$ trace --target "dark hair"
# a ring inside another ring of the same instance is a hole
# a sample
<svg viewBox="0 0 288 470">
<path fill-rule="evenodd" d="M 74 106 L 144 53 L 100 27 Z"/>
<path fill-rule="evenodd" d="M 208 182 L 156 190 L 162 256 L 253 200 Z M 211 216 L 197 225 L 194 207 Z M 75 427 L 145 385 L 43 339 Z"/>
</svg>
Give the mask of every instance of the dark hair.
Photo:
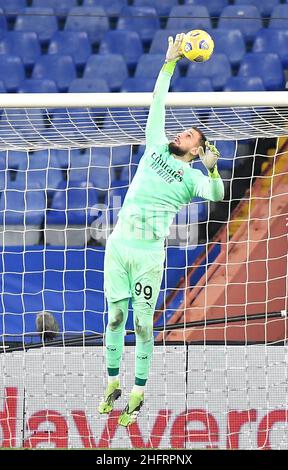
<svg viewBox="0 0 288 470">
<path fill-rule="evenodd" d="M 199 142 L 199 146 L 202 146 L 205 151 L 205 144 L 206 138 L 203 132 L 197 127 L 193 126 L 192 129 L 198 132 L 200 137 Z"/>
</svg>

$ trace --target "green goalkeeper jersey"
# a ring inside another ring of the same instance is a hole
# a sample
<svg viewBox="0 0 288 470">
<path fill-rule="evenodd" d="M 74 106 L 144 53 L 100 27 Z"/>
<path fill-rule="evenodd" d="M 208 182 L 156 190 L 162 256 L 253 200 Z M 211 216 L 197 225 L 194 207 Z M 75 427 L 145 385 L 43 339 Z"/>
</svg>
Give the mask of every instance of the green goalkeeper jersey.
<svg viewBox="0 0 288 470">
<path fill-rule="evenodd" d="M 222 200 L 224 196 L 224 190 L 223 183 L 220 177 L 214 178 L 207 177 L 199 170 L 191 168 L 189 163 L 176 159 L 169 151 L 168 140 L 165 134 L 165 100 L 169 87 L 172 74 L 165 70 L 165 65 L 159 74 L 155 87 L 146 127 L 146 147 L 145 152 L 141 159 L 136 173 L 130 186 L 119 214 L 119 219 L 114 231 L 122 238 L 132 241 L 134 239 L 146 241 L 151 240 L 162 242 L 169 233 L 169 228 L 176 214 L 184 204 L 189 203 L 194 196 L 214 201 Z"/>
</svg>

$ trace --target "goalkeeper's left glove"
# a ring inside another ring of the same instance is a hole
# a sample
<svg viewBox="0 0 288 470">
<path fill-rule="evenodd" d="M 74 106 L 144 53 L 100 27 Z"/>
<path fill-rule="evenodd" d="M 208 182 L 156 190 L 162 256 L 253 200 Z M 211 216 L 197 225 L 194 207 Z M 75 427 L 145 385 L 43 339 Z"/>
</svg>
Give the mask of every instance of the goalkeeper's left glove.
<svg viewBox="0 0 288 470">
<path fill-rule="evenodd" d="M 175 40 L 174 40 L 172 36 L 169 36 L 168 41 L 168 49 L 167 49 L 165 62 L 172 62 L 177 61 L 183 57 L 183 55 L 181 49 L 181 45 L 185 35 L 185 33 L 180 33 L 176 35 Z"/>
<path fill-rule="evenodd" d="M 212 144 L 210 144 L 207 140 L 205 143 L 205 151 L 202 146 L 200 147 L 199 148 L 199 156 L 201 160 L 204 165 L 208 170 L 210 176 L 214 176 L 214 172 L 218 177 L 217 165 L 217 161 L 220 155 L 220 154 L 216 147 Z"/>
</svg>

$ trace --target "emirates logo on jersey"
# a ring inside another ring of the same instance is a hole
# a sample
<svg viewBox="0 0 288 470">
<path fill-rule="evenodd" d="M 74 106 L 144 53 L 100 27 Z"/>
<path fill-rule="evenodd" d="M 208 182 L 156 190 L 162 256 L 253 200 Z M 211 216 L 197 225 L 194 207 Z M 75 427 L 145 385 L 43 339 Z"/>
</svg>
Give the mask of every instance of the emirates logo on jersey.
<svg viewBox="0 0 288 470">
<path fill-rule="evenodd" d="M 152 169 L 157 171 L 157 174 L 170 184 L 175 181 L 182 182 L 183 178 L 184 171 L 181 169 L 177 170 L 172 168 L 170 165 L 166 163 L 162 157 L 162 154 L 158 155 L 154 152 L 151 156 L 151 157 L 153 161 L 151 165 Z"/>
</svg>

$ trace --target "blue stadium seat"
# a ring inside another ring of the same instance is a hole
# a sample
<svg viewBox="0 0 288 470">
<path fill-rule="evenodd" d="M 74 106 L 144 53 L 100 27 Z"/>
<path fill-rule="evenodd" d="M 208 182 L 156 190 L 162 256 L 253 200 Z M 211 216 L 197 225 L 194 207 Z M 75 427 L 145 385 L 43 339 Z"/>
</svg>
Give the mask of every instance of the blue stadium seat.
<svg viewBox="0 0 288 470">
<path fill-rule="evenodd" d="M 88 37 L 87 33 L 83 31 L 57 31 L 51 39 L 48 50 L 48 54 L 53 54 L 70 55 L 77 66 L 84 66 L 89 57 L 92 53 L 92 49 Z"/>
<path fill-rule="evenodd" d="M 156 79 L 163 63 L 163 54 L 152 54 L 143 54 L 139 59 L 135 72 L 135 77 L 141 77 L 154 78 Z M 173 76 L 174 81 L 179 75 L 179 69 L 176 67 Z"/>
<path fill-rule="evenodd" d="M 99 147 L 98 149 L 94 148 L 92 153 L 93 159 L 93 163 L 91 166 L 89 173 L 89 181 L 98 192 L 107 191 L 111 184 L 111 182 L 114 178 L 114 168 L 110 166 L 111 159 L 109 155 L 105 154 Z"/>
<path fill-rule="evenodd" d="M 129 178 L 124 179 L 121 177 L 120 179 L 115 179 L 111 181 L 111 186 L 110 188 L 112 189 L 116 188 L 116 189 L 120 188 L 124 188 L 128 189 L 130 183 L 129 182 Z M 126 167 L 125 167 L 126 169 L 128 168 Z M 120 175 L 122 176 L 122 174 Z M 129 171 L 129 168 L 128 169 Z"/>
<path fill-rule="evenodd" d="M 149 51 L 149 53 L 156 54 L 163 54 L 163 57 L 165 57 L 168 45 L 168 37 L 171 36 L 175 37 L 179 32 L 179 30 L 164 29 L 166 30 L 157 30 L 153 38 Z M 181 63 L 180 61 L 179 64 Z"/>
<path fill-rule="evenodd" d="M 48 151 L 37 151 L 29 153 L 28 164 L 28 169 L 19 167 L 15 182 L 19 189 L 36 189 L 38 188 L 47 191 L 49 198 L 56 191 L 59 184 L 63 179 L 63 175 L 61 169 L 51 167 Z M 22 165 L 26 163 L 24 157 Z"/>
<path fill-rule="evenodd" d="M 104 0 L 84 0 L 82 4 L 85 6 L 91 7 L 100 6 L 105 9 L 107 16 L 111 16 L 118 17 L 123 7 L 127 6 L 127 0 L 108 0 L 110 1 Z"/>
<path fill-rule="evenodd" d="M 6 15 L 5 17 L 2 7 L 0 10 L 0 31 L 6 31 L 7 29 L 7 24 Z"/>
<path fill-rule="evenodd" d="M 121 169 L 120 179 L 121 180 L 117 181 L 117 185 L 122 186 L 127 186 L 127 184 L 130 184 L 134 177 L 138 167 L 138 165 L 134 164 L 133 164 L 129 166 L 122 166 Z M 116 185 L 116 182 L 112 182 L 112 184 Z"/>
<path fill-rule="evenodd" d="M 109 93 L 109 88 L 107 84 L 106 80 L 100 78 L 96 79 L 91 78 L 91 79 L 80 78 L 78 79 L 74 79 L 71 83 L 68 91 L 72 93 Z"/>
<path fill-rule="evenodd" d="M 15 180 L 17 173 L 18 167 L 16 168 L 9 168 L 9 164 L 8 159 L 9 152 L 5 151 L 1 151 L 0 154 L 0 191 L 2 191 L 5 189 L 9 188 L 11 181 L 12 177 Z M 1 125 L 1 119 L 0 121 L 0 127 Z"/>
<path fill-rule="evenodd" d="M 162 30 L 158 30 L 154 36 L 154 37 L 151 44 L 149 52 L 151 54 L 162 54 L 163 59 L 161 60 L 163 61 L 165 57 L 168 45 L 168 37 L 171 36 L 175 38 L 177 36 L 175 35 L 179 33 L 179 30 L 169 29 L 166 29 Z M 178 62 L 177 67 L 178 68 L 185 73 L 186 67 L 187 62 L 182 60 Z"/>
<path fill-rule="evenodd" d="M 127 78 L 128 74 L 127 66 L 122 56 L 117 54 L 109 54 L 105 55 L 92 55 L 88 60 L 85 67 L 84 71 L 83 78 L 89 79 L 93 78 L 102 78 L 106 80 L 109 87 L 111 91 L 117 91 L 121 88 L 123 81 Z"/>
<path fill-rule="evenodd" d="M 21 10 L 27 6 L 27 4 L 26 0 L 0 0 L 0 9 L 2 9 L 7 17 L 13 19 L 16 17 L 20 10 Z M 0 24 L 0 29 L 2 29 L 1 25 Z M 1 20 L 0 18 L 0 22 L 1 24 Z"/>
<path fill-rule="evenodd" d="M 28 167 L 28 153 L 25 151 L 9 150 L 6 157 L 5 162 L 6 168 L 7 169 L 9 174 L 10 169 L 13 173 L 13 169 L 15 171 L 15 175 L 13 176 L 16 176 L 16 172 L 19 170 L 23 171 L 27 169 Z M 8 179 L 13 180 L 11 173 L 9 176 L 8 174 Z"/>
<path fill-rule="evenodd" d="M 226 54 L 232 66 L 238 66 L 243 58 L 246 52 L 245 42 L 242 34 L 240 30 L 218 28 L 218 29 L 213 30 L 212 34 L 215 46 L 214 53 L 222 53 Z"/>
<path fill-rule="evenodd" d="M 56 17 L 52 8 L 38 8 L 28 7 L 21 11 L 21 13 L 16 18 L 14 28 L 15 31 L 30 31 L 37 33 L 39 39 L 41 44 L 48 44 L 48 43 L 53 35 L 58 29 L 58 25 Z"/>
<path fill-rule="evenodd" d="M 145 145 L 140 145 L 135 148 L 134 146 L 132 157 L 132 164 L 136 166 L 137 167 L 144 153 L 146 148 Z"/>
<path fill-rule="evenodd" d="M 89 180 L 89 171 L 91 163 L 91 156 L 89 152 L 81 153 L 78 149 L 70 151 L 69 169 L 67 177 L 69 181 L 76 180 L 85 182 Z"/>
<path fill-rule="evenodd" d="M 238 75 L 244 77 L 255 76 L 259 76 L 262 78 L 265 88 L 270 91 L 276 90 L 280 90 L 284 89 L 285 85 L 285 81 L 284 76 L 282 65 L 278 55 L 271 53 L 247 53 L 244 58 L 240 66 Z"/>
<path fill-rule="evenodd" d="M 91 213 L 91 209 L 93 206 L 98 204 L 98 195 L 94 188 L 87 187 L 87 183 L 79 181 L 80 182 L 73 181 L 72 186 L 64 190 L 56 191 L 52 200 L 51 208 L 47 213 L 47 225 L 56 224 L 83 225 L 89 224 L 96 218 Z"/>
<path fill-rule="evenodd" d="M 18 89 L 19 94 L 20 93 L 57 93 L 58 89 L 54 80 L 46 79 L 26 79 L 21 82 L 21 83 Z"/>
<path fill-rule="evenodd" d="M 70 155 L 70 151 L 66 149 L 52 149 L 50 153 L 51 155 L 51 160 L 52 158 L 54 162 L 56 162 L 54 166 L 57 168 L 64 169 L 66 170 L 68 168 L 69 164 Z"/>
<path fill-rule="evenodd" d="M 145 145 L 139 145 L 135 152 L 133 152 L 133 162 L 134 164 L 138 164 L 143 155 L 145 151 Z"/>
<path fill-rule="evenodd" d="M 89 181 L 97 191 L 101 192 L 108 189 L 114 177 L 114 169 L 111 165 L 111 148 L 105 147 L 94 147 L 96 148 L 87 149 L 84 153 L 77 150 L 73 150 L 69 151 L 65 150 L 55 150 L 51 152 L 57 160 L 60 168 L 70 168 L 68 176 L 69 185 L 74 185 L 74 181 L 77 181 L 77 177 L 85 181 L 89 178 Z M 64 185 L 63 188 L 67 186 Z"/>
<path fill-rule="evenodd" d="M 137 77 L 128 77 L 123 83 L 121 89 L 122 92 L 151 92 L 154 90 L 155 84 L 155 78 Z"/>
<path fill-rule="evenodd" d="M 263 17 L 269 17 L 274 7 L 280 3 L 280 0 L 260 0 L 262 1 L 256 0 L 234 0 L 234 2 L 237 6 L 237 4 L 246 5 L 255 5 L 258 9 L 260 13 Z"/>
<path fill-rule="evenodd" d="M 212 84 L 210 79 L 206 78 L 199 78 L 196 80 L 192 78 L 186 77 L 178 77 L 174 82 L 171 87 L 171 90 L 175 92 L 209 92 L 214 91 Z"/>
<path fill-rule="evenodd" d="M 108 147 L 103 147 L 95 148 L 91 155 L 91 162 L 90 167 L 100 168 L 106 166 L 107 168 L 111 167 L 115 170 L 115 167 L 123 165 L 128 166 L 132 161 L 131 146 L 127 145 L 120 145 L 122 146 Z"/>
<path fill-rule="evenodd" d="M 132 161 L 132 159 L 131 146 L 127 145 L 120 145 L 122 146 L 118 146 L 112 147 L 111 163 L 113 167 L 120 165 L 123 165 L 128 166 Z"/>
<path fill-rule="evenodd" d="M 77 6 L 77 0 L 60 0 L 62 1 L 56 0 L 32 0 L 33 2 L 33 7 L 40 7 L 40 8 L 44 7 L 48 7 L 53 9 L 55 14 L 60 17 L 65 17 L 68 13 L 71 8 L 75 6 Z"/>
<path fill-rule="evenodd" d="M 262 19 L 258 9 L 255 5 L 229 5 L 224 8 L 220 16 L 218 26 L 219 28 L 232 29 L 239 29 L 242 33 L 246 42 L 252 42 L 254 39 L 256 34 L 262 27 Z"/>
<path fill-rule="evenodd" d="M 7 91 L 5 86 L 2 80 L 0 80 L 0 93 L 6 93 L 6 91 Z"/>
<path fill-rule="evenodd" d="M 32 67 L 41 54 L 41 50 L 40 45 L 37 34 L 34 32 L 10 31 L 0 40 L 0 54 L 15 55 L 19 56 L 22 60 L 23 64 L 28 67 Z"/>
<path fill-rule="evenodd" d="M 213 86 L 214 90 L 219 91 L 224 87 L 227 80 L 231 75 L 231 68 L 229 60 L 225 54 L 216 54 L 215 52 L 209 61 L 202 63 L 190 63 L 188 67 L 186 76 L 194 79 L 205 78 L 210 78 Z"/>
<path fill-rule="evenodd" d="M 252 51 L 256 53 L 261 52 L 270 52 L 278 54 L 285 69 L 288 67 L 288 30 L 284 29 L 278 29 L 264 28 L 258 32 L 254 42 Z"/>
<path fill-rule="evenodd" d="M 169 14 L 171 10 L 174 6 L 178 5 L 178 0 L 134 0 L 133 5 L 138 7 L 143 6 L 154 7 L 156 10 L 158 15 L 161 16 L 169 16 Z"/>
<path fill-rule="evenodd" d="M 208 10 L 206 6 L 198 5 L 180 5 L 172 8 L 167 23 L 167 29 L 173 29 L 177 30 L 181 32 L 187 32 L 194 29 L 202 29 L 206 30 L 212 28 L 210 16 Z"/>
<path fill-rule="evenodd" d="M 7 90 L 8 91 L 16 92 L 18 88 L 25 77 L 25 73 L 24 66 L 20 57 L 12 55 L 7 56 L 5 55 L 0 55 L 0 78 L 4 83 Z"/>
<path fill-rule="evenodd" d="M 228 5 L 229 1 L 230 0 L 184 0 L 184 4 L 187 5 L 202 5 L 206 7 L 208 9 L 210 16 L 215 17 L 219 17 L 224 7 Z"/>
<path fill-rule="evenodd" d="M 159 19 L 156 12 L 155 8 L 151 7 L 141 7 L 127 6 L 129 7 L 124 7 L 121 11 L 117 25 L 117 30 L 122 30 L 137 31 L 144 45 L 150 44 L 151 41 L 155 33 L 160 27 Z"/>
<path fill-rule="evenodd" d="M 282 5 L 276 5 L 273 9 L 270 18 L 269 24 L 269 28 L 286 29 L 288 28 L 288 4 L 284 4 Z"/>
<path fill-rule="evenodd" d="M 29 153 L 28 162 L 29 166 L 34 166 L 32 167 L 37 168 L 42 169 L 40 168 L 58 169 L 62 170 L 61 165 L 60 167 L 59 161 L 55 153 L 52 149 L 46 150 L 48 149 L 41 149 L 39 150 L 30 150 Z"/>
<path fill-rule="evenodd" d="M 265 91 L 265 86 L 264 86 L 262 78 L 258 76 L 243 77 L 241 76 L 233 76 L 229 78 L 228 79 L 224 88 L 223 91 Z"/>
<path fill-rule="evenodd" d="M 66 20 L 64 29 L 67 31 L 83 31 L 87 32 L 89 39 L 92 43 L 100 43 L 101 40 L 105 32 L 109 30 L 109 22 L 104 9 L 101 7 L 86 7 L 75 7 L 70 10 Z"/>
<path fill-rule="evenodd" d="M 28 155 L 28 170 L 43 170 L 48 171 L 48 187 L 56 189 L 60 181 L 63 180 L 63 176 L 62 169 L 56 156 L 50 150 L 42 149 L 40 150 L 30 151 Z M 33 171 L 30 172 L 33 173 Z"/>
<path fill-rule="evenodd" d="M 138 34 L 136 31 L 128 31 L 115 30 L 111 31 L 108 31 L 104 36 L 101 42 L 99 50 L 99 54 L 119 54 L 123 56 L 129 68 L 134 67 L 137 63 L 139 58 L 143 53 L 143 48 L 142 43 Z"/>
<path fill-rule="evenodd" d="M 43 222 L 46 205 L 44 191 L 36 190 L 38 191 L 19 191 L 16 184 L 14 188 L 10 188 L 5 191 L 5 196 L 2 195 L 0 199 L 0 225 L 39 225 Z"/>
<path fill-rule="evenodd" d="M 45 55 L 41 56 L 34 66 L 32 74 L 32 79 L 50 79 L 55 81 L 57 85 L 59 91 L 63 92 L 67 90 L 70 84 L 75 77 L 76 79 L 76 71 L 74 63 L 71 57 L 72 56 L 52 54 L 54 55 Z"/>
</svg>

